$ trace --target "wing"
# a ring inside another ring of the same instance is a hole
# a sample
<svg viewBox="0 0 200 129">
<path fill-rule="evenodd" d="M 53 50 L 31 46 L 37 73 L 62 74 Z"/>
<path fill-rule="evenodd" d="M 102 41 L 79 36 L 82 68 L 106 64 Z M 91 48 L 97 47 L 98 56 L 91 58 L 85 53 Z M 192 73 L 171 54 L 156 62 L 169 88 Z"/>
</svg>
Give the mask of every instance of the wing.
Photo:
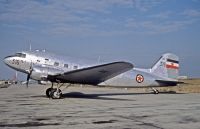
<svg viewBox="0 0 200 129">
<path fill-rule="evenodd" d="M 72 71 L 57 75 L 48 75 L 47 79 L 53 82 L 59 81 L 63 83 L 70 83 L 87 84 L 96 85 L 100 83 L 105 81 L 127 71 L 133 68 L 133 66 L 131 63 L 125 62 L 115 62 L 111 63 L 89 67 Z"/>
</svg>

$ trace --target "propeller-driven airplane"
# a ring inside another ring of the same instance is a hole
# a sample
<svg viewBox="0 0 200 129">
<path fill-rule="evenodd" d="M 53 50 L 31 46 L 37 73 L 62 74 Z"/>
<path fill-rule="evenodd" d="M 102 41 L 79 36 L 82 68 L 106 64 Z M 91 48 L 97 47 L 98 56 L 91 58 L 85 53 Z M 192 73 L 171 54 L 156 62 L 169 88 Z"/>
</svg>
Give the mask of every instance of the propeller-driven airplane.
<svg viewBox="0 0 200 129">
<path fill-rule="evenodd" d="M 148 69 L 144 69 L 134 68 L 132 63 L 122 61 L 118 62 L 104 63 L 100 64 L 79 59 L 79 60 L 72 58 L 59 56 L 55 54 L 50 53 L 41 51 L 22 51 L 24 52 L 19 52 L 13 55 L 5 57 L 4 61 L 6 65 L 16 70 L 27 74 L 27 88 L 30 78 L 36 80 L 40 82 L 45 81 L 49 81 L 52 83 L 51 87 L 46 90 L 46 96 L 55 99 L 55 98 L 59 99 L 62 95 L 60 88 L 64 83 L 77 84 L 102 85 L 130 87 L 145 87 L 168 86 L 173 86 L 179 83 L 176 78 L 178 77 L 179 61 L 177 56 L 173 54 L 164 54 L 159 60 L 152 68 Z M 54 88 L 54 83 L 62 84 Z M 159 92 L 155 89 L 153 89 L 155 93 Z"/>
</svg>

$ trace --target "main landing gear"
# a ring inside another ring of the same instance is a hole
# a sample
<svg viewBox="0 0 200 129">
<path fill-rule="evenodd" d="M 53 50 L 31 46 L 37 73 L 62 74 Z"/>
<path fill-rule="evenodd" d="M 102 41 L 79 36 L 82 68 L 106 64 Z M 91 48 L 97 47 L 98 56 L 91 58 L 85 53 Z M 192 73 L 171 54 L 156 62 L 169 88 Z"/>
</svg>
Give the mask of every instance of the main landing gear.
<svg viewBox="0 0 200 129">
<path fill-rule="evenodd" d="M 57 88 L 53 88 L 53 82 L 51 88 L 48 88 L 46 91 L 46 95 L 48 98 L 57 99 L 61 99 L 62 95 L 62 90 L 61 92 L 60 88 L 63 84 L 62 83 L 59 87 L 59 84 L 57 84 Z"/>
</svg>

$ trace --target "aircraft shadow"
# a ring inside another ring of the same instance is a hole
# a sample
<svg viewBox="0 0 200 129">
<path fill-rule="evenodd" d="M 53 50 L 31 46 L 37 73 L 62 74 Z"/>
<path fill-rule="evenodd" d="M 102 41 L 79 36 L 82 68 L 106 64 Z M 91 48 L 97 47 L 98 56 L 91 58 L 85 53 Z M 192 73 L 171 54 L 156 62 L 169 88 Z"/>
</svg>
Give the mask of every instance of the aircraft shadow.
<svg viewBox="0 0 200 129">
<path fill-rule="evenodd" d="M 87 99 L 93 99 L 108 100 L 117 100 L 128 101 L 132 101 L 134 100 L 127 99 L 115 98 L 110 98 L 105 96 L 113 96 L 120 95 L 120 93 L 116 94 L 118 93 L 113 94 L 115 93 L 100 94 L 86 94 L 79 92 L 70 92 L 68 93 L 64 93 L 62 97 L 63 98 L 72 98 Z M 125 95 L 124 93 L 123 95 Z"/>
<path fill-rule="evenodd" d="M 64 93 L 62 97 L 65 98 L 73 98 L 88 99 L 96 99 L 111 100 L 119 100 L 134 101 L 129 99 L 114 98 L 110 98 L 107 96 L 124 96 L 139 95 L 143 95 L 154 94 L 152 93 L 104 93 L 90 94 L 86 94 L 79 92 L 72 92 L 68 93 Z M 177 93 L 173 91 L 168 91 L 170 92 L 159 92 L 158 96 L 160 94 L 183 94 L 181 93 Z"/>
<path fill-rule="evenodd" d="M 141 95 L 151 95 L 149 94 L 153 95 L 154 94 L 149 92 L 147 93 L 101 93 L 87 94 L 80 92 L 67 92 L 69 93 L 65 93 L 62 95 L 62 99 L 72 98 L 87 99 L 91 99 L 106 100 L 111 100 L 126 101 L 136 101 L 132 99 L 114 98 L 110 98 L 109 96 L 126 96 Z M 170 92 L 159 92 L 159 94 L 155 94 L 155 95 L 164 94 L 185 94 L 183 93 L 177 93 L 173 91 L 168 91 Z M 30 96 L 33 97 L 47 97 L 44 95 L 40 95 L 42 96 Z"/>
</svg>

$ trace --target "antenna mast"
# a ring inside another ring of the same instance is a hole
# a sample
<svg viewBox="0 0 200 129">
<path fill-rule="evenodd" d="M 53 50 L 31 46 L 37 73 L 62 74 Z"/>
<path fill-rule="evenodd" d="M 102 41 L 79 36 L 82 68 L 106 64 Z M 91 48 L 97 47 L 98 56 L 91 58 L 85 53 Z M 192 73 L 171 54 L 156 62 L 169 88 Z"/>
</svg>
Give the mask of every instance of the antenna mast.
<svg viewBox="0 0 200 129">
<path fill-rule="evenodd" d="M 98 59 L 98 64 L 99 64 L 101 60 L 101 56 L 99 56 Z"/>
<path fill-rule="evenodd" d="M 30 52 L 32 50 L 31 43 L 30 41 L 29 48 Z"/>
</svg>

